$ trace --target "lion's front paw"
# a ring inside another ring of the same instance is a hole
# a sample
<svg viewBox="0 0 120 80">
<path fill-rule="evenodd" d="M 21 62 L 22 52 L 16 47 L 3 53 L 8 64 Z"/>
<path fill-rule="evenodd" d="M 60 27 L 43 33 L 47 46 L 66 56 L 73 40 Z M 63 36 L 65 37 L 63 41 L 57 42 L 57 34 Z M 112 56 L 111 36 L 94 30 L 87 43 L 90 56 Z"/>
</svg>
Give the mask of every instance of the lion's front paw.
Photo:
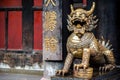
<svg viewBox="0 0 120 80">
<path fill-rule="evenodd" d="M 77 71 L 81 68 L 83 68 L 85 70 L 88 66 L 84 64 L 75 64 L 74 66 L 74 70 L 78 70 Z"/>
<path fill-rule="evenodd" d="M 117 66 L 110 64 L 106 65 L 102 66 L 104 67 L 99 67 L 99 71 L 104 72 L 112 70 Z"/>
<path fill-rule="evenodd" d="M 69 72 L 65 70 L 57 70 L 56 73 L 56 75 L 62 75 L 63 76 L 67 73 Z"/>
</svg>

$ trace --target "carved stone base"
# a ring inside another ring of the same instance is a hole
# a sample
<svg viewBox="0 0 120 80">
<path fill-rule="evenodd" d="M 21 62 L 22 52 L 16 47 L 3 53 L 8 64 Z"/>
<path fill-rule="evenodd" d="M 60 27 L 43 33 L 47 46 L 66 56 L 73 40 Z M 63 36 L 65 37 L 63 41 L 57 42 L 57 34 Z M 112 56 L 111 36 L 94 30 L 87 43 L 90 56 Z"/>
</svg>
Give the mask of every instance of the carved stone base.
<svg viewBox="0 0 120 80">
<path fill-rule="evenodd" d="M 77 78 L 73 76 L 69 75 L 71 76 L 63 76 L 65 77 L 61 76 L 55 76 L 51 77 L 51 80 L 120 80 L 120 68 L 116 68 L 111 71 L 105 73 L 103 72 L 101 73 L 97 70 L 96 69 L 93 73 L 93 77 L 90 79 Z"/>
</svg>

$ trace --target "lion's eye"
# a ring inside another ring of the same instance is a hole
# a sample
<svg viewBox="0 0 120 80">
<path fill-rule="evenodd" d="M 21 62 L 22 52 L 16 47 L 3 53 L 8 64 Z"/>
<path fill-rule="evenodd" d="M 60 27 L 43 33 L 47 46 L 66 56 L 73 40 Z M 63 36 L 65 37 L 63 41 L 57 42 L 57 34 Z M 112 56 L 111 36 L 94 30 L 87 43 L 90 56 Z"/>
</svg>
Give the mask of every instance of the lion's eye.
<svg viewBox="0 0 120 80">
<path fill-rule="evenodd" d="M 85 14 L 81 14 L 81 17 L 85 18 Z"/>
</svg>

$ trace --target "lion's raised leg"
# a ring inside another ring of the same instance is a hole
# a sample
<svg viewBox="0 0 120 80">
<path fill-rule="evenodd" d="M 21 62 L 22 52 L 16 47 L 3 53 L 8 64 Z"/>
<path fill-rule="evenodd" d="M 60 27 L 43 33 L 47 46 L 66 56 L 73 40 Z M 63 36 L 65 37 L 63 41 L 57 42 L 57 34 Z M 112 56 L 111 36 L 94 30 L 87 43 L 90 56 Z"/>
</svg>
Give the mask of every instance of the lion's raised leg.
<svg viewBox="0 0 120 80">
<path fill-rule="evenodd" d="M 85 71 L 86 67 L 87 69 L 89 65 L 90 53 L 90 49 L 88 48 L 84 48 L 83 50 L 82 63 L 80 64 L 75 64 L 74 69 L 76 70 L 80 70 L 78 69 L 83 68 Z"/>
</svg>

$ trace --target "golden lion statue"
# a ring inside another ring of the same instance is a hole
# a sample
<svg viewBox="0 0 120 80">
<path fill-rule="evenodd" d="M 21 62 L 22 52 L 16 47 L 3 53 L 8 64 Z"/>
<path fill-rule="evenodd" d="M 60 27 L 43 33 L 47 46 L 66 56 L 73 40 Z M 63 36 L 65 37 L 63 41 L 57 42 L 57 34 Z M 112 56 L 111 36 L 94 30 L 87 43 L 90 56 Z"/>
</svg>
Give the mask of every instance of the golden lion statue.
<svg viewBox="0 0 120 80">
<path fill-rule="evenodd" d="M 68 37 L 66 47 L 67 47 L 67 51 L 68 53 L 65 61 L 64 66 L 62 70 L 59 70 L 55 73 L 58 75 L 63 75 L 69 72 L 69 69 L 72 63 L 74 58 L 81 58 L 82 60 L 83 61 L 79 64 L 75 64 L 74 68 L 75 70 L 79 70 L 80 68 L 85 69 L 87 69 L 89 67 L 90 59 L 93 62 L 97 63 L 103 66 L 100 66 L 100 70 L 111 70 L 116 67 L 115 62 L 115 61 L 111 47 L 109 44 L 109 42 L 105 42 L 104 40 L 97 40 L 94 35 L 91 31 L 92 29 L 96 28 L 97 25 L 96 24 L 98 21 L 98 19 L 96 19 L 96 16 L 93 16 L 93 12 L 95 8 L 95 2 L 93 2 L 93 4 L 90 10 L 88 11 L 81 8 L 74 10 L 73 6 L 71 4 L 71 12 L 69 16 L 68 14 L 68 26 L 67 26 L 69 31 L 73 31 L 72 34 Z"/>
</svg>

